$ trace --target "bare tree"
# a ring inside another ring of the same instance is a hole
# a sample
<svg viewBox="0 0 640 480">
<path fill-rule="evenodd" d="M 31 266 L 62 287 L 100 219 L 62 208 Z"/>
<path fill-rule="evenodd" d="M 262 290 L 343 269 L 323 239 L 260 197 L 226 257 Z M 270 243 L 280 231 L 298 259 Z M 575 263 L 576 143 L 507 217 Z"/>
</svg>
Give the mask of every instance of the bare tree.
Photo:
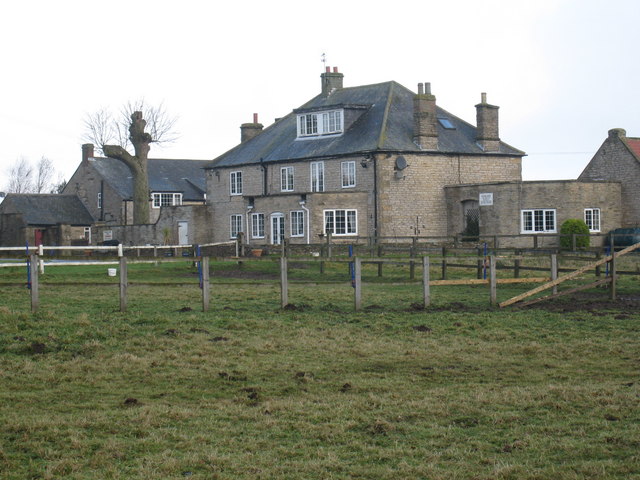
<svg viewBox="0 0 640 480">
<path fill-rule="evenodd" d="M 8 183 L 5 190 L 10 193 L 31 193 L 33 188 L 33 168 L 29 161 L 24 157 L 19 157 L 8 170 Z"/>
<path fill-rule="evenodd" d="M 9 180 L 6 188 L 7 192 L 14 193 L 60 193 L 52 191 L 56 188 L 55 181 L 56 171 L 53 165 L 53 162 L 44 156 L 39 160 L 34 167 L 25 157 L 21 157 L 9 168 L 8 173 Z M 58 184 L 64 180 L 58 175 Z"/>
<path fill-rule="evenodd" d="M 103 108 L 94 113 L 87 115 L 84 120 L 86 131 L 83 139 L 93 144 L 104 153 L 103 146 L 108 145 L 117 145 L 127 150 L 133 146 L 130 137 L 131 116 L 136 112 L 141 112 L 146 122 L 146 127 L 151 138 L 151 143 L 164 144 L 172 143 L 179 138 L 174 128 L 178 118 L 168 114 L 163 103 L 156 106 L 148 105 L 143 98 L 123 105 L 119 112 L 115 114 L 107 108 Z"/>
<path fill-rule="evenodd" d="M 131 116 L 131 120 L 129 130 L 129 140 L 133 146 L 135 154 L 131 155 L 125 148 L 119 145 L 104 145 L 102 148 L 105 155 L 119 160 L 126 164 L 131 170 L 133 179 L 133 203 L 134 207 L 133 218 L 134 224 L 140 224 L 149 223 L 149 193 L 147 168 L 148 160 L 148 154 L 150 150 L 150 144 L 153 140 L 150 134 L 145 132 L 146 122 L 143 117 L 142 112 L 136 111 Z"/>
<path fill-rule="evenodd" d="M 132 173 L 134 187 L 133 196 L 134 211 L 133 220 L 135 224 L 149 223 L 149 193 L 147 168 L 150 143 L 169 143 L 178 139 L 174 129 L 177 119 L 168 115 L 162 103 L 157 107 L 149 106 L 142 100 L 125 104 L 117 118 L 104 109 L 86 118 L 85 123 L 87 130 L 85 138 L 99 148 L 106 156 L 120 160 L 128 166 Z M 132 147 L 133 154 L 127 150 Z"/>
<path fill-rule="evenodd" d="M 50 192 L 54 182 L 55 169 L 51 160 L 43 156 L 38 162 L 35 167 L 35 175 L 33 181 L 33 187 L 34 193 L 39 193 Z"/>
</svg>

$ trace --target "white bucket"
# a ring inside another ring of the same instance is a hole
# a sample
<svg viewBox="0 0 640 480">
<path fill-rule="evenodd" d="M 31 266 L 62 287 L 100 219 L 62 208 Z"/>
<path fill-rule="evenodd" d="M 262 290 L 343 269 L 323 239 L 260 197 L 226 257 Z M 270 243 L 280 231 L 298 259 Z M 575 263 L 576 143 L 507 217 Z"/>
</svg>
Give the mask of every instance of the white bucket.
<svg viewBox="0 0 640 480">
<path fill-rule="evenodd" d="M 109 268 L 107 269 L 108 273 L 108 276 L 113 277 L 115 277 L 117 272 L 117 269 L 115 268 Z"/>
</svg>

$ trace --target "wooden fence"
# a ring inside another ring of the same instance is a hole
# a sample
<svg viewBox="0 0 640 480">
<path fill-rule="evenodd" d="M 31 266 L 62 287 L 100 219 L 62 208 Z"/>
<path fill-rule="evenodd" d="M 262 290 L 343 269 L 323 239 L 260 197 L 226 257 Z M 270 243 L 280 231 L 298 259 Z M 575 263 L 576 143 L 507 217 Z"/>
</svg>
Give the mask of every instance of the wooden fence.
<svg viewBox="0 0 640 480">
<path fill-rule="evenodd" d="M 449 285 L 488 285 L 488 298 L 491 305 L 497 305 L 497 290 L 499 284 L 517 284 L 554 282 L 558 277 L 559 272 L 557 255 L 553 253 L 550 257 L 550 267 L 545 269 L 550 275 L 542 277 L 521 277 L 519 273 L 527 268 L 541 271 L 544 267 L 526 267 L 521 264 L 516 268 L 516 262 L 521 262 L 525 257 L 502 256 L 492 255 L 480 259 L 472 263 L 447 263 L 452 261 L 475 260 L 469 257 L 433 256 L 412 257 L 406 258 L 354 257 L 295 257 L 295 263 L 311 263 L 320 264 L 320 273 L 325 262 L 351 264 L 353 275 L 352 281 L 355 311 L 362 308 L 365 284 L 362 280 L 362 264 L 374 264 L 378 266 L 378 274 L 381 275 L 383 265 L 405 265 L 409 267 L 409 280 L 414 280 L 416 266 L 421 267 L 422 273 L 422 294 L 424 308 L 430 305 L 432 296 L 431 287 Z M 206 255 L 173 258 L 161 256 L 157 256 L 152 259 L 144 259 L 134 255 L 127 257 L 123 249 L 108 246 L 120 255 L 116 260 L 96 261 L 90 258 L 71 262 L 60 262 L 47 265 L 118 265 L 120 311 L 126 311 L 128 304 L 128 265 L 134 263 L 154 263 L 188 261 L 197 263 L 199 275 L 199 286 L 202 292 L 202 311 L 209 311 L 211 285 L 209 271 L 210 257 Z M 256 258 L 240 257 L 216 257 L 216 260 L 236 262 L 257 261 L 278 261 L 280 266 L 280 303 L 283 308 L 289 304 L 289 257 L 283 255 L 279 257 Z M 43 271 L 44 260 L 39 254 L 48 249 L 44 247 L 31 254 L 28 259 L 31 302 L 31 310 L 35 312 L 39 309 L 40 281 L 39 276 Z M 477 279 L 447 279 L 448 267 L 453 267 L 477 270 Z M 587 267 L 579 269 L 562 269 L 571 272 L 572 278 L 590 269 L 594 269 L 606 263 L 610 263 L 612 274 L 616 254 L 591 263 Z M 499 263 L 506 260 L 513 262 L 514 267 L 501 267 L 504 269 L 513 268 L 513 278 L 498 278 Z M 431 266 L 441 263 L 441 279 L 431 279 Z M 598 283 L 610 283 L 615 296 L 615 275 L 611 274 Z M 551 285 L 555 293 L 559 282 Z M 20 265 L 11 262 L 11 266 Z M 596 270 L 596 277 L 601 273 Z M 503 302 L 500 306 L 508 306 Z"/>
</svg>

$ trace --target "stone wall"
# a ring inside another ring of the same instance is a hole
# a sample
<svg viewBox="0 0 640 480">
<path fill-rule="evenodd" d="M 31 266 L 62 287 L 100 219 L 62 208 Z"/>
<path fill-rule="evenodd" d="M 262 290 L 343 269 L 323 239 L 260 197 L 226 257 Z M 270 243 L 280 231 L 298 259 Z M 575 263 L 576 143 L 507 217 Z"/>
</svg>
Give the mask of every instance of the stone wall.
<svg viewBox="0 0 640 480">
<path fill-rule="evenodd" d="M 101 244 L 105 238 L 105 232 L 111 232 L 107 235 L 125 245 L 160 245 L 169 244 L 174 245 L 178 244 L 178 222 L 187 222 L 188 227 L 188 244 L 198 244 L 211 243 L 213 239 L 212 208 L 204 205 L 184 205 L 172 207 L 162 207 L 157 222 L 152 224 L 136 225 L 117 225 L 97 224 L 92 230 L 92 244 L 97 245 Z"/>
</svg>

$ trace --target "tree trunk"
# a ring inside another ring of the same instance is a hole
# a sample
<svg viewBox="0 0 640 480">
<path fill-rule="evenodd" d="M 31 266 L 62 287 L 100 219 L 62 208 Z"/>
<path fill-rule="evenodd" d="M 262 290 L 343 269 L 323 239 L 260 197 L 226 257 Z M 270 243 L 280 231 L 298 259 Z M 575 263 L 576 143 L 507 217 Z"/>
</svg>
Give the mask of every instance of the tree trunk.
<svg viewBox="0 0 640 480">
<path fill-rule="evenodd" d="M 147 165 L 148 163 L 148 155 L 152 139 L 150 134 L 145 132 L 146 121 L 142 117 L 142 112 L 136 111 L 131 116 L 131 124 L 129 128 L 130 136 L 129 138 L 134 148 L 135 155 L 132 155 L 123 148 L 115 145 L 107 145 L 103 146 L 103 150 L 106 156 L 119 160 L 126 164 L 131 169 L 133 180 L 133 202 L 134 206 L 133 217 L 134 224 L 146 224 L 150 222 L 149 207 L 149 191 Z"/>
</svg>

